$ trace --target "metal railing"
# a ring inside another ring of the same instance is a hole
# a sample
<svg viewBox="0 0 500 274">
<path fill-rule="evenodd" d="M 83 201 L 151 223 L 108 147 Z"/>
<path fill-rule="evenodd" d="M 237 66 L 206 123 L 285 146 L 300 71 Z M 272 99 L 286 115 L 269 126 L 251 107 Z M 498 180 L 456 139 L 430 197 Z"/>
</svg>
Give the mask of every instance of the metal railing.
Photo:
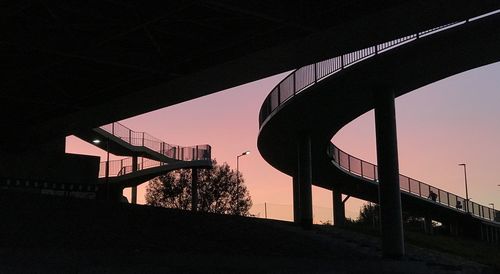
<svg viewBox="0 0 500 274">
<path fill-rule="evenodd" d="M 132 158 L 123 158 L 125 159 L 115 160 L 109 161 L 109 177 L 116 177 L 121 176 L 132 173 L 134 171 Z M 138 171 L 142 170 L 162 166 L 169 164 L 163 162 L 149 159 L 141 157 L 138 157 L 137 165 L 136 170 Z M 100 163 L 99 172 L 99 178 L 104 178 L 106 175 L 106 161 Z"/>
<path fill-rule="evenodd" d="M 187 147 L 169 144 L 158 139 L 144 132 L 136 132 L 117 122 L 116 122 L 99 127 L 103 130 L 129 144 L 135 146 L 141 146 L 163 155 L 169 158 L 182 161 L 207 160 L 211 160 L 211 146 L 207 144 Z"/>
<path fill-rule="evenodd" d="M 344 69 L 357 63 L 386 51 L 393 49 L 410 42 L 415 41 L 421 37 L 428 36 L 466 23 L 474 20 L 478 20 L 499 12 L 499 10 L 492 12 L 459 22 L 455 22 L 416 33 L 352 52 L 302 67 L 294 71 L 285 78 L 275 87 L 271 91 L 262 104 L 259 114 L 259 124 L 261 128 L 268 117 L 284 103 L 320 81 Z M 463 211 L 467 211 L 476 216 L 490 220 L 494 220 L 496 212 L 491 208 L 472 202 L 453 194 L 418 181 L 400 174 L 400 186 L 403 191 L 422 197 L 428 197 L 437 203 Z M 375 182 L 378 182 L 377 166 L 352 156 L 336 148 L 332 145 L 333 161 L 341 168 L 356 176 Z"/>
<path fill-rule="evenodd" d="M 261 128 L 266 119 L 281 105 L 296 95 L 318 82 L 342 70 L 359 62 L 384 52 L 398 47 L 402 45 L 416 40 L 422 37 L 429 36 L 440 32 L 466 23 L 470 21 L 479 20 L 499 12 L 499 10 L 462 21 L 447 24 L 406 36 L 355 51 L 302 67 L 294 71 L 281 81 L 277 86 L 273 88 L 264 101 L 259 113 L 259 124 Z"/>
<path fill-rule="evenodd" d="M 465 213 L 468 212 L 478 217 L 489 220 L 494 221 L 497 212 L 492 208 L 478 204 L 469 200 L 466 204 L 466 199 L 446 191 L 424 183 L 409 177 L 399 174 L 400 185 L 400 189 L 405 192 L 424 198 L 436 203 L 452 208 Z M 355 176 L 378 184 L 378 177 L 377 166 L 373 164 L 352 156 L 337 148 L 334 144 L 330 143 L 327 153 L 330 158 L 335 165 L 345 171 Z"/>
</svg>

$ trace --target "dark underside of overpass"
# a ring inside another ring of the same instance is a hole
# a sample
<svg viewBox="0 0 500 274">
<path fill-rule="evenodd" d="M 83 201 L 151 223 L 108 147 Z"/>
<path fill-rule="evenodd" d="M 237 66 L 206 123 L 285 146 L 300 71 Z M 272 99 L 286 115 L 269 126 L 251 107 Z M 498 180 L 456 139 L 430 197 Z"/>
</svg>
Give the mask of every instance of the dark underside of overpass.
<svg viewBox="0 0 500 274">
<path fill-rule="evenodd" d="M 38 147 L 42 143 L 69 135 L 81 129 L 87 129 L 181 102 L 288 70 L 344 52 L 429 27 L 483 13 L 498 8 L 498 1 L 410 1 L 395 0 L 382 2 L 364 1 L 151 1 L 145 2 L 123 1 L 92 1 L 83 3 L 63 1 L 10 1 L 2 5 L 0 48 L 2 79 L 0 86 L 0 119 L 4 133 L 0 143 L 2 150 Z"/>
<path fill-rule="evenodd" d="M 474 17 L 500 8 L 499 0 L 397 0 L 381 1 L 359 0 L 322 1 L 288 0 L 266 1 L 188 1 L 161 1 L 95 0 L 82 2 L 58 0 L 31 1 L 19 0 L 2 3 L 0 10 L 0 66 L 3 78 L 0 82 L 0 122 L 4 133 L 0 139 L 0 182 L 28 185 L 51 182 L 65 184 L 98 185 L 99 158 L 91 156 L 65 154 L 65 136 L 84 134 L 102 125 L 210 94 L 228 88 L 294 69 L 299 67 L 441 25 Z M 362 94 L 354 92 L 367 87 L 369 81 L 358 81 L 360 71 L 370 80 L 390 82 L 397 96 L 449 75 L 498 60 L 498 52 L 489 52 L 483 47 L 499 48 L 498 37 L 483 36 L 482 43 L 473 44 L 477 29 L 482 35 L 491 31 L 481 31 L 481 25 L 473 22 L 458 34 L 452 31 L 444 33 L 431 41 L 424 39 L 400 50 L 375 57 L 353 70 L 342 71 L 342 80 L 326 79 L 314 96 L 305 99 L 307 104 L 319 106 L 315 111 L 325 117 L 331 114 L 332 104 L 339 104 L 334 123 L 313 133 L 312 163 L 323 173 L 312 174 L 316 184 L 330 189 L 342 185 L 346 194 L 357 194 L 362 198 L 375 201 L 376 185 L 362 189 L 359 181 L 330 165 L 324 151 L 332 135 L 356 116 L 371 109 L 369 88 Z M 293 173 L 295 142 L 291 137 L 299 127 L 289 124 L 308 121 L 314 113 L 294 112 L 288 110 L 303 107 L 291 99 L 289 107 L 277 113 L 261 130 L 258 141 L 262 154 L 274 167 L 288 174 Z M 409 77 L 416 69 L 400 66 L 400 59 L 409 55 L 423 69 L 416 77 Z M 407 195 L 402 198 L 406 206 L 422 209 L 412 197 Z M 349 100 L 353 108 L 341 112 L 343 100 Z M 455 59 L 460 53 L 469 58 L 462 63 Z M 373 71 L 381 67 L 387 69 L 382 77 Z M 332 101 L 331 86 L 340 91 Z M 452 40 L 457 44 L 450 51 L 446 47 Z M 323 118 L 318 124 L 331 123 L 330 118 Z M 345 88 L 348 81 L 357 84 Z M 437 214 L 447 215 L 445 211 L 437 210 Z M 443 51 L 432 51 L 436 47 L 441 47 Z M 439 69 L 448 64 L 446 72 Z M 327 98 L 331 104 L 322 104 Z M 427 206 L 424 211 L 435 209 Z"/>
<path fill-rule="evenodd" d="M 277 169 L 293 177 L 294 219 L 307 227 L 312 221 L 311 183 L 334 191 L 334 207 L 338 199 L 342 203 L 340 194 L 335 199 L 335 193 L 342 193 L 381 204 L 381 220 L 387 219 L 385 228 L 395 227 L 402 214 L 384 215 L 383 208 L 389 208 L 386 212 L 393 213 L 392 208 L 400 208 L 400 201 L 407 212 L 430 219 L 469 226 L 466 234 L 483 236 L 483 220 L 457 210 L 454 205 L 448 207 L 440 206 L 429 199 L 408 193 L 401 194 L 399 186 L 400 177 L 398 173 L 396 128 L 394 110 L 390 116 L 393 128 L 380 131 L 381 94 L 388 94 L 393 107 L 395 98 L 421 87 L 462 72 L 499 61 L 500 54 L 497 50 L 500 46 L 500 15 L 495 13 L 477 20 L 465 20 L 451 28 L 423 37 L 416 35 L 414 40 L 384 52 L 377 52 L 377 45 L 372 56 L 350 66 L 344 67 L 345 54 L 340 59 L 342 64 L 337 73 L 319 78 L 327 65 L 322 64 L 310 66 L 313 76 L 306 80 L 309 66 L 298 70 L 274 89 L 266 99 L 261 109 L 260 128 L 258 139 L 259 150 L 265 160 Z M 350 174 L 333 164 L 327 153 L 332 138 L 342 127 L 371 109 L 375 109 L 378 169 L 378 183 Z M 389 256 L 400 256 L 404 254 L 402 223 L 400 231 L 386 229 L 384 245 L 389 246 L 384 252 Z M 381 188 L 392 183 L 395 203 L 384 203 L 383 196 L 389 195 Z M 382 178 L 383 164 L 395 176 Z M 498 223 L 488 219 L 489 228 L 498 231 Z M 395 152 L 390 161 L 383 157 L 381 152 Z M 293 79 L 292 89 L 286 85 L 288 79 Z M 391 140 L 391 146 L 381 146 L 386 140 Z M 382 236 L 384 239 L 384 223 L 382 223 Z M 402 244 L 389 245 L 390 241 Z M 391 237 L 399 232 L 399 237 Z"/>
</svg>

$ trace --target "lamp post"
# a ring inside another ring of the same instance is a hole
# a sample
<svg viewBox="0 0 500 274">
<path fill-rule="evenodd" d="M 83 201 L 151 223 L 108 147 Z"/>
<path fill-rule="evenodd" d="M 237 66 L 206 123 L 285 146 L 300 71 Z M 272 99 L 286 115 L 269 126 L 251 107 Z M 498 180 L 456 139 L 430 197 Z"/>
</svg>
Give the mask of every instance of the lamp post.
<svg viewBox="0 0 500 274">
<path fill-rule="evenodd" d="M 459 166 L 463 166 L 464 174 L 465 187 L 466 197 L 466 212 L 469 213 L 469 201 L 468 192 L 467 181 L 466 164 L 464 163 L 460 163 Z"/>
<path fill-rule="evenodd" d="M 250 154 L 250 150 L 249 152 L 248 150 L 244 152 L 237 156 L 237 174 L 236 172 L 237 178 L 237 183 L 236 192 L 237 197 L 236 202 L 236 206 L 238 206 L 239 198 L 239 187 L 240 183 L 239 174 L 239 158 L 246 155 Z"/>
</svg>

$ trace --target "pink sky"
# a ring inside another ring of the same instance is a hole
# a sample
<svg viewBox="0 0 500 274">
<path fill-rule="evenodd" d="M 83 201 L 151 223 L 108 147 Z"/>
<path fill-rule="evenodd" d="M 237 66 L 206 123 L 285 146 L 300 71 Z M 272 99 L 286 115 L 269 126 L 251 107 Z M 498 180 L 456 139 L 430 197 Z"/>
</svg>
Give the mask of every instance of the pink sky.
<svg viewBox="0 0 500 274">
<path fill-rule="evenodd" d="M 500 124 L 497 119 L 500 115 L 500 93 L 498 89 L 500 85 L 500 62 L 451 77 L 419 89 L 396 100 L 400 173 L 459 195 L 464 196 L 463 169 L 456 164 L 463 162 L 467 163 L 469 187 L 469 195 L 473 201 L 486 205 L 493 203 L 500 209 L 500 163 L 499 156 Z M 277 83 L 285 77 L 285 73 L 226 90 L 210 95 L 121 121 L 125 125 L 136 131 L 144 131 L 169 143 L 183 145 L 212 144 L 212 155 L 219 163 L 226 162 L 236 169 L 236 156 L 249 149 L 252 154 L 240 158 L 240 170 L 244 177 L 255 205 L 252 212 L 264 216 L 264 203 L 268 204 L 268 217 L 291 219 L 292 190 L 290 177 L 277 171 L 264 161 L 257 149 L 256 143 L 258 132 L 258 113 L 263 100 Z M 373 110 L 349 124 L 333 138 L 334 143 L 346 152 L 376 164 L 375 137 Z M 316 220 L 331 220 L 331 192 L 314 187 L 313 192 L 313 202 Z M 105 160 L 105 152 L 74 137 L 67 137 L 67 152 L 98 155 Z M 357 217 L 362 202 L 352 198 L 348 201 L 346 212 L 349 217 Z M 145 183 L 139 189 L 139 203 L 144 202 Z"/>
</svg>

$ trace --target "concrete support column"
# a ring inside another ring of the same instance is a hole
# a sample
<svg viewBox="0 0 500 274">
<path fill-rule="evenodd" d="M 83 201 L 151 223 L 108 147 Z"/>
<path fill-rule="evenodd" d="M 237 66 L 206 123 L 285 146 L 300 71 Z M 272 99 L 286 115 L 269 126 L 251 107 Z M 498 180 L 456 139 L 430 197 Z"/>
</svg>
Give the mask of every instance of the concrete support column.
<svg viewBox="0 0 500 274">
<path fill-rule="evenodd" d="M 377 145 L 378 172 L 379 186 L 379 195 L 381 218 L 382 248 L 384 257 L 397 258 L 404 256 L 405 252 L 404 244 L 402 214 L 399 180 L 398 155 L 394 93 L 391 91 L 379 89 L 374 91 L 375 104 L 376 139 Z"/>
<path fill-rule="evenodd" d="M 333 213 L 334 225 L 338 227 L 341 227 L 345 225 L 345 208 L 344 204 L 342 200 L 342 194 L 341 192 L 337 190 L 338 191 L 332 191 L 333 209 Z"/>
<path fill-rule="evenodd" d="M 306 134 L 300 136 L 298 147 L 298 177 L 299 181 L 300 211 L 300 221 L 303 228 L 308 229 L 312 228 L 312 214 L 312 174 L 311 151 L 311 143 L 310 136 Z"/>
<path fill-rule="evenodd" d="M 194 212 L 196 212 L 198 208 L 198 170 L 195 168 L 193 168 L 192 171 L 192 193 L 192 199 L 191 210 Z"/>
<path fill-rule="evenodd" d="M 300 222 L 300 189 L 298 176 L 294 176 L 293 179 L 293 213 L 294 223 L 299 224 Z"/>
<path fill-rule="evenodd" d="M 131 189 L 131 203 L 133 204 L 137 204 L 137 186 L 133 186 Z M 132 158 L 132 172 L 136 172 L 138 169 L 138 158 L 135 154 Z"/>
</svg>

